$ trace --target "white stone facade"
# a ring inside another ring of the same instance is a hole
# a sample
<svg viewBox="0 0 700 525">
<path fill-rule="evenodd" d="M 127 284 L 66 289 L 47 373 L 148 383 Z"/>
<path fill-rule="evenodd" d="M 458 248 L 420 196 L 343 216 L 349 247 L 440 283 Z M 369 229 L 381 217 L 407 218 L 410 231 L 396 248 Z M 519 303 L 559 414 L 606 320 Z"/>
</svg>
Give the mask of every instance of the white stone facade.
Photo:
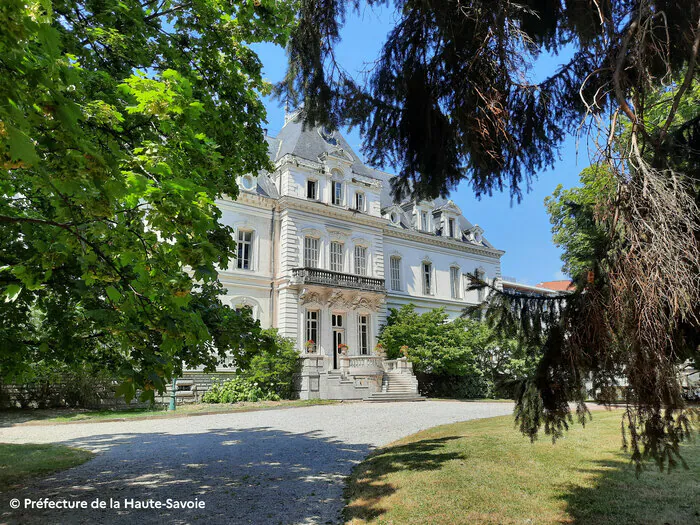
<svg viewBox="0 0 700 525">
<path fill-rule="evenodd" d="M 348 357 L 372 355 L 380 328 L 385 322 L 388 309 L 413 302 L 419 312 L 443 306 L 452 319 L 460 315 L 466 306 L 477 304 L 483 299 L 478 291 L 467 291 L 466 273 L 478 272 L 490 279 L 500 279 L 500 258 L 503 254 L 484 239 L 482 229 L 470 223 L 450 200 L 394 203 L 390 194 L 390 175 L 365 166 L 340 134 L 316 129 L 304 129 L 300 122 L 291 117 L 276 138 L 268 138 L 274 171 L 240 178 L 238 200 L 221 199 L 222 221 L 234 229 L 240 257 L 219 274 L 228 294 L 222 299 L 233 307 L 248 305 L 264 327 L 277 327 L 282 335 L 296 340 L 300 353 L 315 350 L 314 369 L 331 374 L 341 369 L 337 346 L 345 343 Z M 329 397 L 322 392 L 307 397 Z"/>
</svg>

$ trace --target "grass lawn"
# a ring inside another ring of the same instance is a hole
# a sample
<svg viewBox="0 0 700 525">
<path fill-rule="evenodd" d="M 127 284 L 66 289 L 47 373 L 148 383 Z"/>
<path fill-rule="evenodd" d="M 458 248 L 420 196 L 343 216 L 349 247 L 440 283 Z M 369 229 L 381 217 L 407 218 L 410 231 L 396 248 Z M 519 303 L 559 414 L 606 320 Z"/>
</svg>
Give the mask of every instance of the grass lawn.
<svg viewBox="0 0 700 525">
<path fill-rule="evenodd" d="M 585 429 L 575 425 L 565 437 L 553 445 L 545 435 L 533 445 L 515 429 L 510 416 L 440 426 L 408 437 L 380 450 L 356 467 L 346 489 L 347 505 L 344 517 L 352 523 L 433 524 L 540 524 L 569 523 L 596 525 L 700 524 L 700 444 L 697 440 L 683 446 L 682 452 L 690 470 L 678 469 L 669 474 L 659 472 L 652 464 L 638 479 L 628 457 L 620 448 L 620 411 L 609 412 L 597 411 Z"/>
<path fill-rule="evenodd" d="M 55 472 L 79 465 L 91 459 L 94 454 L 88 451 L 57 445 L 25 444 L 0 444 L 0 492 L 16 488 L 29 478 L 43 477 Z"/>
<path fill-rule="evenodd" d="M 278 401 L 244 402 L 232 404 L 217 404 L 195 403 L 183 405 L 178 405 L 176 411 L 172 412 L 167 410 L 167 405 L 157 405 L 153 407 L 141 408 L 124 408 L 108 410 L 49 409 L 42 410 L 36 409 L 19 409 L 0 412 L 0 426 L 9 426 L 19 424 L 45 424 L 95 421 L 132 418 L 150 418 L 179 417 L 217 413 L 236 412 L 317 405 L 322 404 L 334 404 L 339 401 L 327 400 L 286 400 Z"/>
</svg>

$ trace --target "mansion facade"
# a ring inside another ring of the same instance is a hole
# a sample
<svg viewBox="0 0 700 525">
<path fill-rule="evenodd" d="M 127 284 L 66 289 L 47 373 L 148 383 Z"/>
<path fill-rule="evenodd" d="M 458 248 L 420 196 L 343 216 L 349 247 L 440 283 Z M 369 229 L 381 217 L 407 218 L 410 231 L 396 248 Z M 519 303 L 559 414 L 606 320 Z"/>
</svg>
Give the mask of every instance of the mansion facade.
<svg viewBox="0 0 700 525">
<path fill-rule="evenodd" d="M 505 253 L 488 243 L 480 227 L 468 221 L 453 201 L 442 199 L 394 203 L 391 194 L 391 175 L 368 167 L 358 157 L 340 133 L 320 128 L 305 128 L 299 118 L 291 114 L 276 137 L 267 137 L 274 172 L 239 177 L 240 192 L 236 201 L 224 199 L 217 202 L 223 213 L 221 221 L 234 229 L 238 256 L 219 276 L 228 293 L 222 300 L 233 308 L 248 306 L 264 327 L 276 327 L 282 335 L 294 339 L 302 356 L 310 357 L 300 389 L 301 397 L 365 397 L 382 386 L 377 375 L 358 373 L 370 370 L 378 333 L 387 318 L 388 309 L 412 303 L 419 313 L 443 306 L 451 318 L 457 318 L 467 306 L 482 303 L 484 290 L 468 290 L 467 273 L 477 272 L 482 278 L 501 279 L 500 257 Z M 348 381 L 355 387 L 369 386 L 364 395 L 349 388 Z M 406 366 L 392 363 L 393 370 Z M 338 379 L 335 392 L 332 379 Z"/>
</svg>

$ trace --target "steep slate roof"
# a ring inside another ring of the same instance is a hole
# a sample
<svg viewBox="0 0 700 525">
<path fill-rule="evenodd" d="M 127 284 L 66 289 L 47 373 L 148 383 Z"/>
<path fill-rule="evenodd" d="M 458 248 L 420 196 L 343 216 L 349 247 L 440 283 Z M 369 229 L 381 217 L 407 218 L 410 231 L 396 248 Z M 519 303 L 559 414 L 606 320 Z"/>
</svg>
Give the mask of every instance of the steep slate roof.
<svg viewBox="0 0 700 525">
<path fill-rule="evenodd" d="M 304 127 L 298 113 L 288 117 L 284 125 L 276 137 L 266 137 L 270 157 L 273 162 L 277 162 L 285 155 L 290 154 L 314 162 L 319 162 L 321 155 L 332 153 L 340 148 L 353 159 L 351 169 L 354 174 L 379 180 L 382 184 L 380 199 L 380 205 L 382 210 L 396 204 L 391 194 L 391 180 L 394 175 L 366 166 L 348 143 L 340 132 L 336 130 L 329 139 L 322 135 L 320 128 Z M 458 226 L 460 231 L 469 230 L 475 226 L 461 214 L 458 218 Z M 400 215 L 402 228 L 410 230 L 410 212 L 405 210 Z M 433 201 L 434 211 L 447 205 L 450 199 L 436 198 Z M 259 184 L 270 196 L 277 193 L 273 183 L 268 185 Z M 496 249 L 482 236 L 482 246 Z M 407 201 L 397 206 L 406 205 Z M 472 244 L 477 244 L 469 241 L 463 241 Z M 269 181 L 269 175 L 265 177 Z M 259 182 L 263 177 L 259 177 Z"/>
<path fill-rule="evenodd" d="M 324 153 L 330 153 L 340 148 L 354 160 L 350 168 L 356 174 L 372 178 L 376 178 L 374 171 L 366 166 L 339 132 L 335 131 L 327 141 L 321 134 L 319 128 L 304 127 L 299 116 L 291 116 L 275 138 L 267 141 L 272 147 L 270 153 L 274 163 L 285 155 L 290 154 L 315 162 L 319 162 L 319 157 Z M 274 152 L 275 140 L 278 146 Z"/>
</svg>

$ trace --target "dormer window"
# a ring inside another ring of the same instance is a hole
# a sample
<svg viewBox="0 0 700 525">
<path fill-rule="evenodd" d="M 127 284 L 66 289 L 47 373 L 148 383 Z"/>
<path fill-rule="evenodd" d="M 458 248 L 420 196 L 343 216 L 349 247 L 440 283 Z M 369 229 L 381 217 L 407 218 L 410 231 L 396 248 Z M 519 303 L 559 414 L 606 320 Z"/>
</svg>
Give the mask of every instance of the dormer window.
<svg viewBox="0 0 700 525">
<path fill-rule="evenodd" d="M 398 224 L 399 222 L 399 217 L 397 213 L 396 212 L 392 212 L 390 215 L 390 219 L 393 224 Z"/>
<path fill-rule="evenodd" d="M 455 219 L 453 218 L 449 218 L 448 222 L 448 226 L 449 236 L 452 238 L 456 237 L 455 236 Z"/>
<path fill-rule="evenodd" d="M 307 199 L 312 200 L 318 200 L 318 181 L 311 179 L 307 180 Z"/>
<path fill-rule="evenodd" d="M 423 231 L 429 231 L 429 217 L 428 212 L 424 211 L 421 211 L 421 213 L 420 226 Z"/>
<path fill-rule="evenodd" d="M 364 211 L 365 209 L 365 194 L 362 192 L 357 192 L 355 195 L 355 209 L 359 211 Z"/>
<path fill-rule="evenodd" d="M 332 183 L 332 193 L 331 200 L 332 204 L 338 206 L 342 205 L 343 199 L 343 189 L 342 182 L 334 181 Z"/>
</svg>

